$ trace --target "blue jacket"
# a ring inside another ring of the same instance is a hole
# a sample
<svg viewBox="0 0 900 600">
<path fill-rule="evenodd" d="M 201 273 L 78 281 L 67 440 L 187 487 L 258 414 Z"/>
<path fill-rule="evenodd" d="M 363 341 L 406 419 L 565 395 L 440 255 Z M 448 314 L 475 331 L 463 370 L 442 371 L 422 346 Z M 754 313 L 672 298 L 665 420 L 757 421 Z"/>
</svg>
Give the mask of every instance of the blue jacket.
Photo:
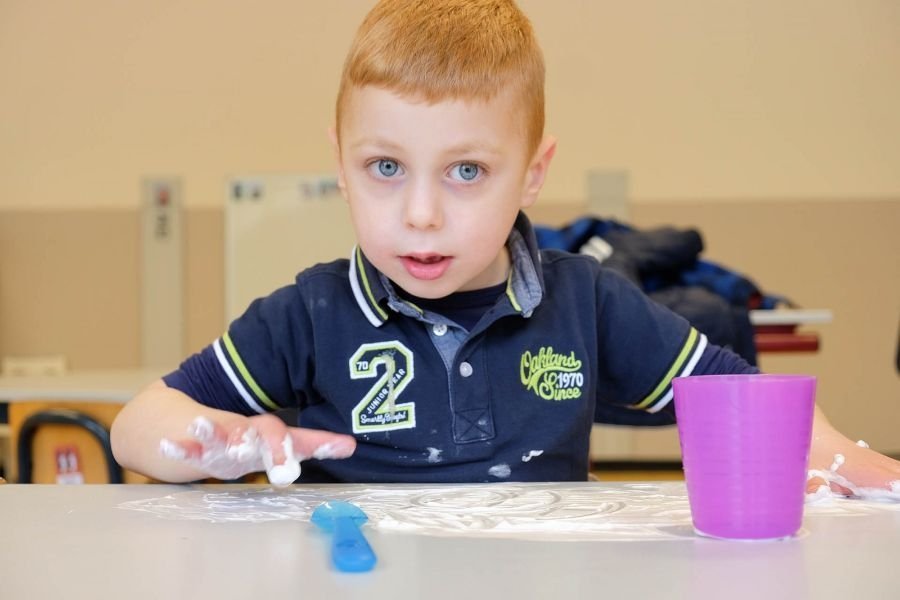
<svg viewBox="0 0 900 600">
<path fill-rule="evenodd" d="M 594 236 L 611 241 L 615 252 L 630 254 L 629 263 L 638 273 L 640 287 L 648 294 L 673 285 L 703 287 L 725 299 L 730 303 L 748 308 L 771 309 L 784 300 L 782 296 L 764 295 L 753 281 L 740 273 L 699 257 L 703 247 L 699 234 L 692 230 L 677 230 L 669 228 L 641 231 L 613 220 L 583 217 L 560 229 L 543 226 L 534 227 L 539 248 L 550 248 L 579 252 Z M 622 263 L 613 259 L 613 265 Z"/>
</svg>

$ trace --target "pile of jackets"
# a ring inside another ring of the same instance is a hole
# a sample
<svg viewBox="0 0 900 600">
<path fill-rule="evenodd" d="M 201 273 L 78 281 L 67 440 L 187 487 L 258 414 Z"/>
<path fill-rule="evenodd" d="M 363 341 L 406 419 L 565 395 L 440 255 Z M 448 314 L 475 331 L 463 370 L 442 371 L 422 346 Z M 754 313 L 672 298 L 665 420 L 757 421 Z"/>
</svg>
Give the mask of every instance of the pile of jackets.
<svg viewBox="0 0 900 600">
<path fill-rule="evenodd" d="M 595 256 L 605 267 L 615 270 L 636 284 L 652 299 L 686 318 L 693 326 L 706 335 L 710 342 L 731 349 L 754 366 L 757 361 L 753 332 L 748 310 L 771 308 L 788 301 L 783 297 L 763 294 L 754 282 L 745 276 L 712 262 L 700 258 L 703 248 L 703 239 L 697 230 L 666 227 L 644 230 L 639 230 L 616 221 L 585 217 L 559 229 L 536 225 L 535 230 L 539 247 L 560 249 Z"/>
</svg>

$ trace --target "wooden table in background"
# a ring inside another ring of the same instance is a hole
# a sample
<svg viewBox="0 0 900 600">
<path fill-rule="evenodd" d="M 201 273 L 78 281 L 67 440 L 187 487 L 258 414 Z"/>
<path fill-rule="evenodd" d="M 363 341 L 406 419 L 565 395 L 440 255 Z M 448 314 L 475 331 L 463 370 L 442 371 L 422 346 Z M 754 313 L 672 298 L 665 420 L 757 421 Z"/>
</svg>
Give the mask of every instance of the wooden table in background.
<svg viewBox="0 0 900 600">
<path fill-rule="evenodd" d="M 773 310 L 751 310 L 749 317 L 754 329 L 754 339 L 757 352 L 762 353 L 813 353 L 818 351 L 820 347 L 820 339 L 818 333 L 798 329 L 804 325 L 829 324 L 833 318 L 830 310 L 820 309 L 775 309 Z"/>
</svg>

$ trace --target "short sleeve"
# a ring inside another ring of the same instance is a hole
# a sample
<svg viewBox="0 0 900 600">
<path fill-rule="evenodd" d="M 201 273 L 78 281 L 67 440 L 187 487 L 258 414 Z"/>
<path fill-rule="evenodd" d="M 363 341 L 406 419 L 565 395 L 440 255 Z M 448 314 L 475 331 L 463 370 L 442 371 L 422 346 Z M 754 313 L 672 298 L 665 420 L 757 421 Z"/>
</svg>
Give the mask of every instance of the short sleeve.
<svg viewBox="0 0 900 600">
<path fill-rule="evenodd" d="M 203 350 L 184 361 L 176 371 L 163 378 L 166 384 L 187 394 L 201 404 L 243 414 L 259 414 L 287 408 L 303 408 L 309 395 L 313 370 L 312 336 L 309 315 L 298 286 L 286 286 L 266 297 L 255 300 L 241 316 L 231 323 L 226 333 Z"/>
<path fill-rule="evenodd" d="M 269 296 L 255 300 L 239 318 L 232 322 L 226 333 L 214 343 L 218 360 L 230 383 L 247 404 L 257 412 L 268 412 L 290 407 L 302 407 L 313 369 L 310 317 L 297 285 L 281 288 Z"/>
<path fill-rule="evenodd" d="M 629 281 L 612 271 L 602 268 L 597 280 L 597 297 L 599 360 L 598 403 L 596 418 L 606 420 L 611 409 L 624 408 L 656 414 L 668 405 L 672 398 L 672 380 L 676 377 L 691 375 L 707 345 L 706 337 L 695 329 L 683 318 L 648 298 L 642 291 Z"/>
</svg>

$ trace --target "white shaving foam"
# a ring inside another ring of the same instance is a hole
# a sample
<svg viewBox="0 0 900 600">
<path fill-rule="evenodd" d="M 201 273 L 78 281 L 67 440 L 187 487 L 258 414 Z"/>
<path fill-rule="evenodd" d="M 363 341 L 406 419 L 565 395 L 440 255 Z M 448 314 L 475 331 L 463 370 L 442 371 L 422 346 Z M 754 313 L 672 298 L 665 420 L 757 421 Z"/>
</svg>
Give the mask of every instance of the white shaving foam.
<svg viewBox="0 0 900 600">
<path fill-rule="evenodd" d="M 830 484 L 834 483 L 848 490 L 853 498 L 878 501 L 900 501 L 900 480 L 889 482 L 890 489 L 862 487 L 856 485 L 845 477 L 837 473 L 838 469 L 845 464 L 846 460 L 843 454 L 837 453 L 834 458 L 829 470 L 813 469 L 808 471 L 808 480 L 819 476 L 825 483 L 806 497 L 807 503 L 821 503 L 830 495 L 834 497 L 844 496 L 833 491 Z"/>
<path fill-rule="evenodd" d="M 488 472 L 491 476 L 502 479 L 508 478 L 511 474 L 511 470 L 508 464 L 504 463 L 496 465 L 489 468 Z"/>
<path fill-rule="evenodd" d="M 334 443 L 326 443 L 316 448 L 313 453 L 313 458 L 321 460 L 335 458 L 335 447 Z"/>
<path fill-rule="evenodd" d="M 544 451 L 542 450 L 532 450 L 526 455 L 522 455 L 522 462 L 529 462 L 533 458 L 542 455 Z"/>
<path fill-rule="evenodd" d="M 815 492 L 807 494 L 805 499 L 806 505 L 815 505 L 832 504 L 835 497 L 830 488 L 827 484 L 818 487 Z"/>
<path fill-rule="evenodd" d="M 684 482 L 630 483 L 617 486 L 557 483 L 535 484 L 494 483 L 489 484 L 392 486 L 388 485 L 346 485 L 321 487 L 297 486 L 277 491 L 270 488 L 223 486 L 180 491 L 167 496 L 124 502 L 117 508 L 145 512 L 165 519 L 255 523 L 286 520 L 308 521 L 313 510 L 324 501 L 337 499 L 357 504 L 368 516 L 373 527 L 390 532 L 457 537 L 494 537 L 548 541 L 633 541 L 644 540 L 677 541 L 695 537 Z M 900 510 L 900 503 L 876 502 L 830 496 L 827 503 L 805 506 L 805 516 L 817 518 L 856 517 Z"/>
<path fill-rule="evenodd" d="M 348 457 L 352 454 L 352 448 L 346 442 L 341 441 L 337 442 L 328 442 L 316 448 L 313 453 L 313 458 L 322 460 L 327 459 L 340 459 Z M 303 460 L 305 457 L 298 456 L 298 460 Z"/>
<path fill-rule="evenodd" d="M 225 453 L 231 458 L 235 459 L 240 462 L 248 462 L 258 457 L 259 453 L 259 440 L 257 432 L 254 428 L 248 428 L 242 435 L 240 444 L 228 446 Z"/>
<path fill-rule="evenodd" d="M 861 493 L 860 497 L 865 499 L 879 501 L 900 501 L 900 480 L 894 480 L 889 483 L 890 489 L 870 488 L 858 488 Z"/>
<path fill-rule="evenodd" d="M 188 433 L 200 441 L 205 441 L 212 438 L 214 430 L 214 425 L 208 418 L 201 416 L 197 416 L 188 427 Z"/>
<path fill-rule="evenodd" d="M 291 435 L 286 435 L 282 442 L 282 446 L 285 456 L 284 464 L 276 465 L 272 463 L 272 454 L 270 450 L 266 449 L 263 453 L 263 457 L 268 479 L 275 486 L 283 487 L 292 484 L 300 475 L 301 471 L 300 462 L 295 456 L 293 452 L 293 447 Z"/>
<path fill-rule="evenodd" d="M 432 464 L 441 462 L 442 460 L 441 455 L 444 450 L 432 447 L 425 448 L 428 452 L 427 462 Z"/>
<path fill-rule="evenodd" d="M 160 440 L 159 450 L 161 455 L 167 458 L 177 460 L 184 460 L 186 457 L 186 452 L 180 445 L 170 440 L 164 438 Z"/>
<path fill-rule="evenodd" d="M 830 470 L 835 473 L 845 462 L 845 456 L 839 453 L 835 454 L 832 465 L 830 466 Z"/>
</svg>

